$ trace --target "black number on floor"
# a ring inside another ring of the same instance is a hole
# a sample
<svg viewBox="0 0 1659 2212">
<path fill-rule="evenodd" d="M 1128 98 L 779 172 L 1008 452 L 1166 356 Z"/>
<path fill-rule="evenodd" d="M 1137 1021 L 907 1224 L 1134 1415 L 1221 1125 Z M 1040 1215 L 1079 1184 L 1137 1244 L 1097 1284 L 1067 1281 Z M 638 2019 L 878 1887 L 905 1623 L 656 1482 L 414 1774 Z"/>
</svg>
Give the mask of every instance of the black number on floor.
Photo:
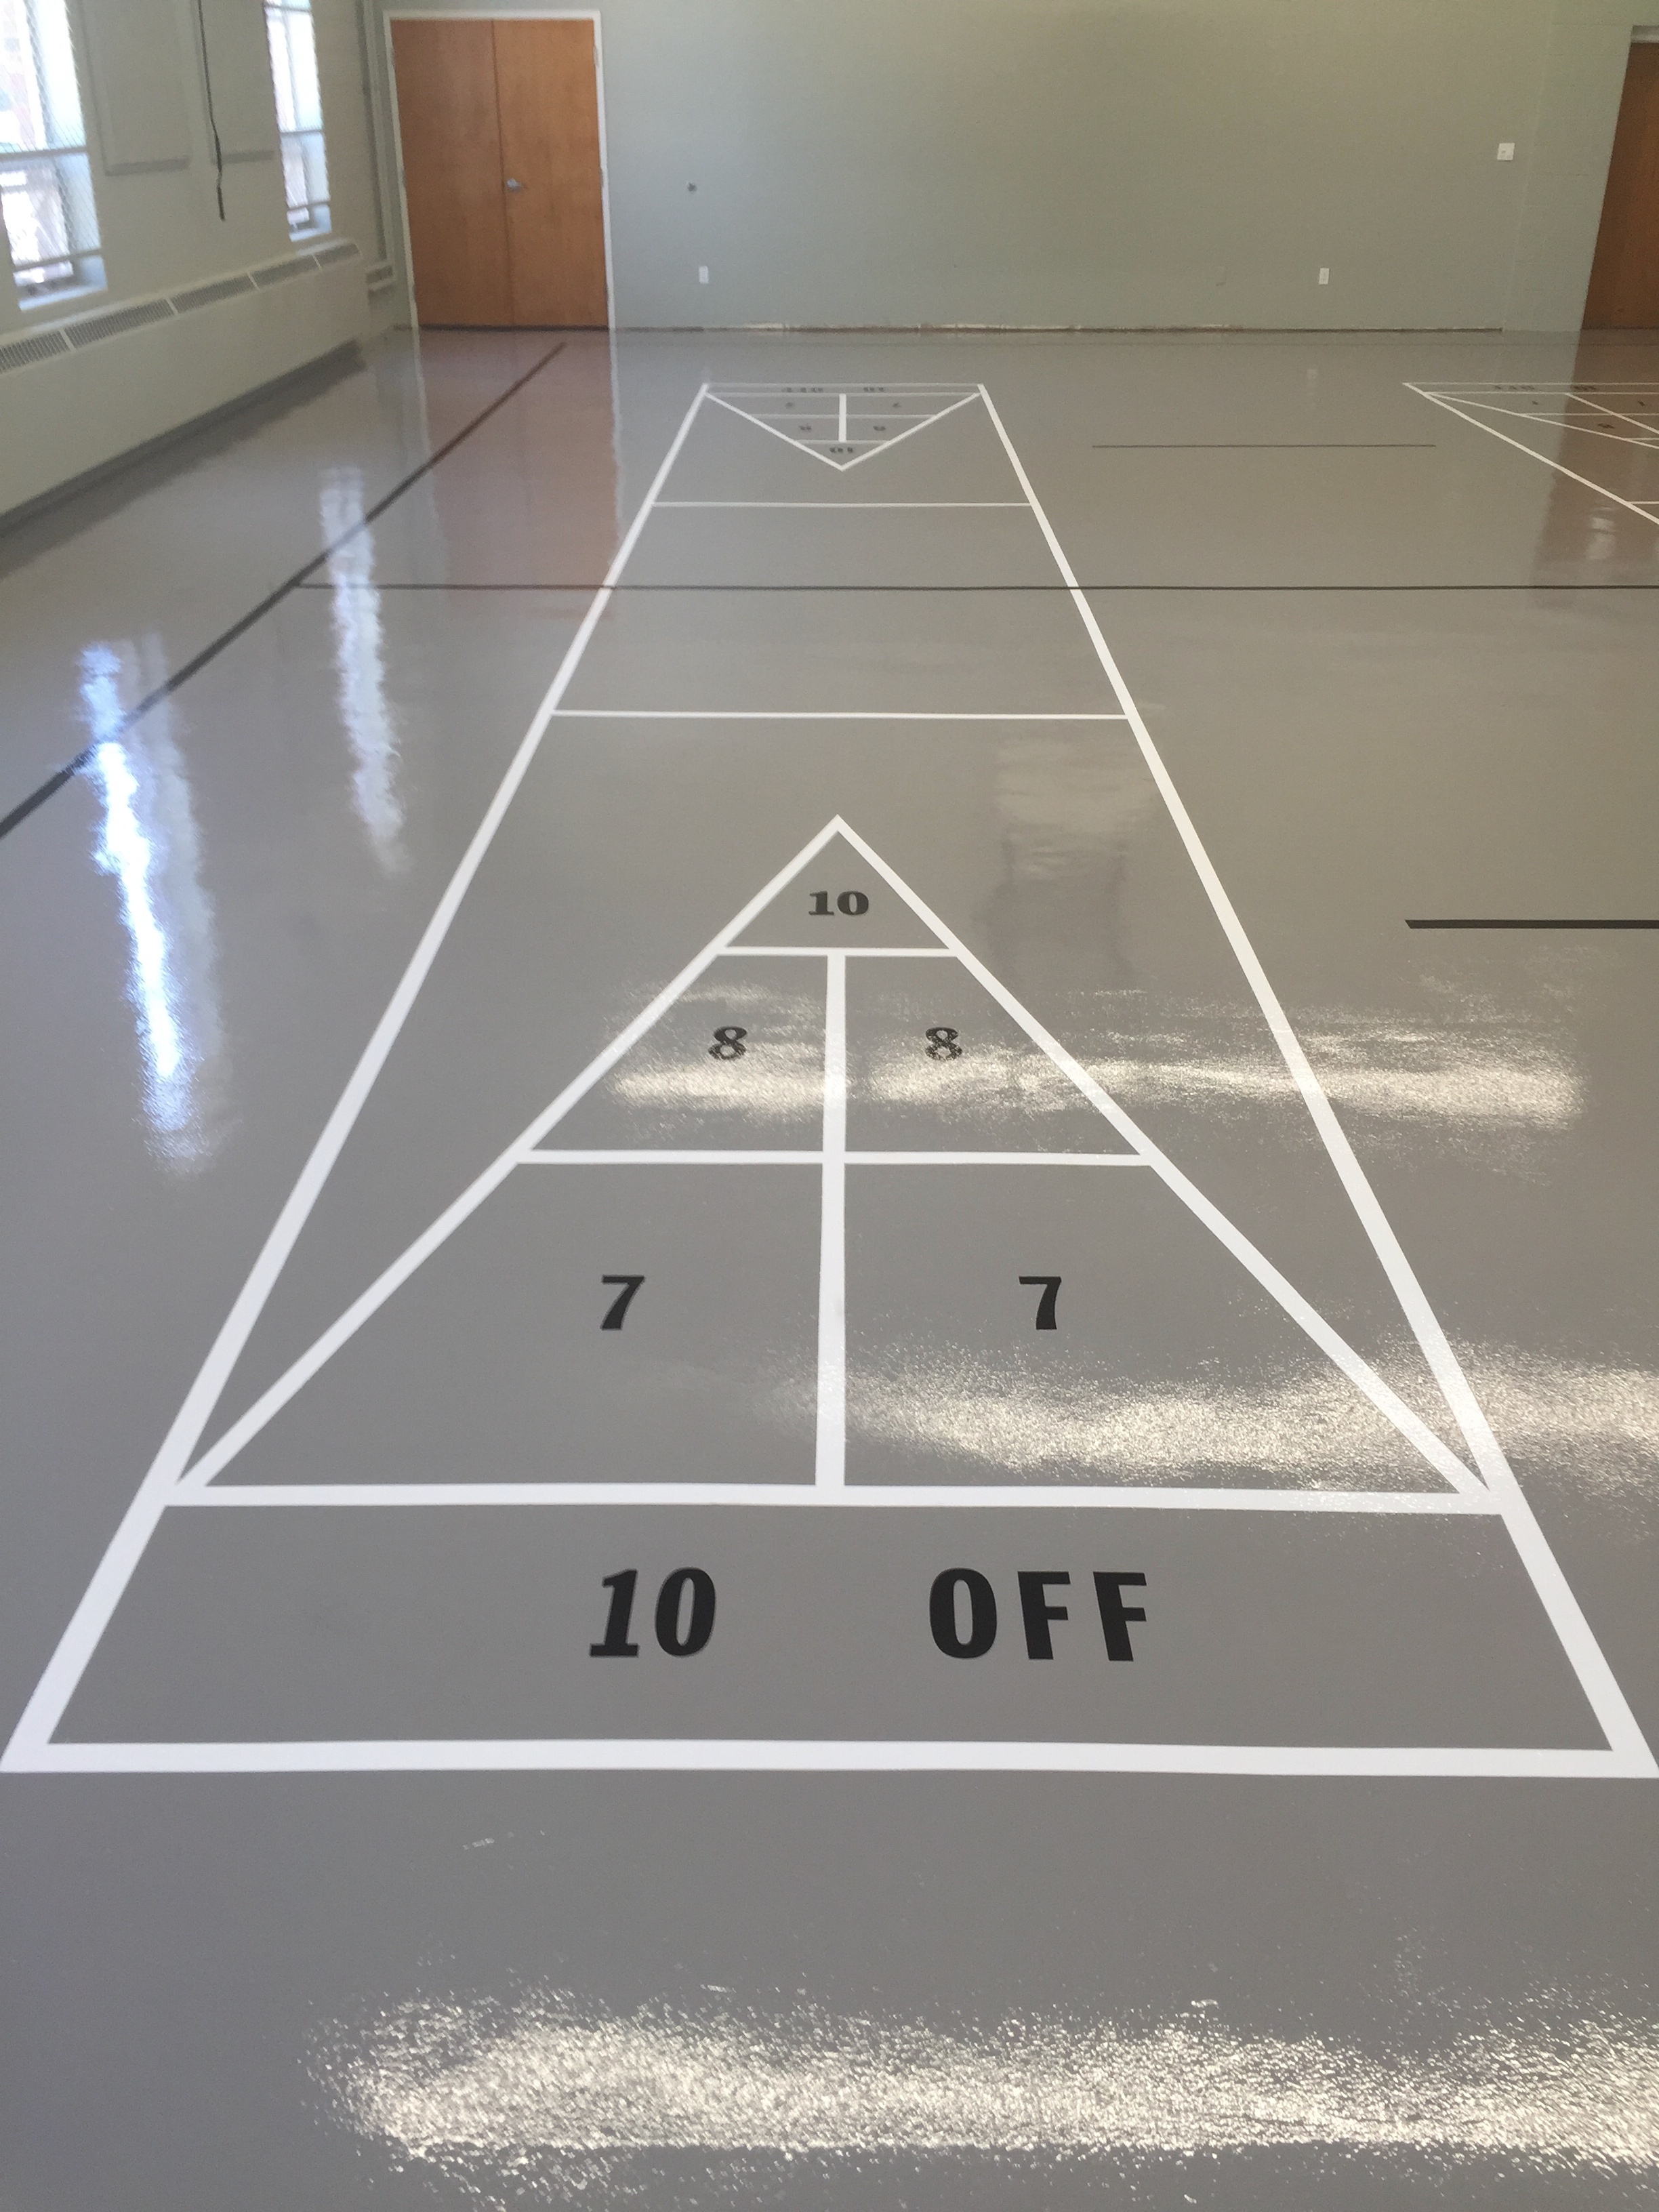
<svg viewBox="0 0 1659 2212">
<path fill-rule="evenodd" d="M 861 916 L 868 911 L 870 899 L 863 893 L 855 890 L 837 894 L 835 902 L 836 908 L 842 915 L 855 917 Z M 810 913 L 816 917 L 827 917 L 831 912 L 830 895 L 823 890 L 810 894 Z"/>
<path fill-rule="evenodd" d="M 602 1277 L 602 1283 L 608 1286 L 623 1285 L 621 1293 L 611 1305 L 601 1323 L 601 1330 L 621 1330 L 631 1301 L 646 1279 L 643 1275 L 608 1274 Z"/>
<path fill-rule="evenodd" d="M 957 1041 L 959 1032 L 954 1028 L 941 1025 L 929 1028 L 925 1033 L 927 1039 L 927 1056 L 933 1060 L 948 1060 L 961 1056 L 961 1048 Z"/>
<path fill-rule="evenodd" d="M 639 1645 L 627 1639 L 637 1578 L 637 1570 L 628 1570 L 604 1578 L 602 1585 L 611 1592 L 610 1608 L 603 1642 L 589 1645 L 590 1656 L 638 1656 Z"/>
<path fill-rule="evenodd" d="M 671 1574 L 662 1585 L 655 1613 L 656 1638 L 662 1650 L 672 1656 L 693 1656 L 704 1649 L 712 1636 L 715 1613 L 715 1590 L 711 1577 L 701 1569 L 684 1568 Z M 680 1628 L 684 1596 L 689 1589 L 690 1601 L 684 1637 Z"/>
<path fill-rule="evenodd" d="M 713 1033 L 715 1042 L 709 1048 L 709 1055 L 718 1060 L 727 1061 L 744 1056 L 744 1041 L 748 1033 L 744 1027 L 728 1025 L 716 1029 Z"/>
<path fill-rule="evenodd" d="M 1043 1293 L 1038 1303 L 1035 1326 L 1037 1330 L 1055 1330 L 1057 1327 L 1056 1309 L 1058 1291 L 1061 1285 L 1062 1278 L 1026 1275 L 1018 1279 L 1023 1285 L 1041 1286 Z"/>
</svg>

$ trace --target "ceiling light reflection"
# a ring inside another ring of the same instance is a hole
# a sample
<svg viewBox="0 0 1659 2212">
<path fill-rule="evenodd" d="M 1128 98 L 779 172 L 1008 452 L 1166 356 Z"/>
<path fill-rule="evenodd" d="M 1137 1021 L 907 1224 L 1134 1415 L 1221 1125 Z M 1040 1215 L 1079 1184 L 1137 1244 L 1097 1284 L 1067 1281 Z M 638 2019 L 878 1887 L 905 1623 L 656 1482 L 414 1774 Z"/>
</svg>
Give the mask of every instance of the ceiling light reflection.
<svg viewBox="0 0 1659 2212">
<path fill-rule="evenodd" d="M 101 795 L 102 817 L 94 863 L 117 881 L 129 944 L 128 995 L 136 1014 L 144 1075 L 144 1106 L 159 1150 L 175 1165 L 199 1165 L 217 1145 L 216 1103 L 223 1086 L 224 1040 L 217 986 L 214 913 L 201 881 L 201 851 L 190 790 L 165 702 L 124 735 L 117 735 L 129 704 L 154 689 L 164 666 L 158 641 L 146 640 L 143 647 L 102 644 L 87 648 L 82 657 L 81 700 L 94 740 L 88 775 Z"/>
<path fill-rule="evenodd" d="M 329 559 L 339 709 L 354 757 L 353 800 L 378 862 L 389 874 L 401 872 L 409 863 L 402 836 L 406 816 L 397 788 L 399 749 L 398 732 L 386 698 L 381 595 L 374 584 L 374 539 L 364 527 L 364 488 L 361 470 L 347 466 L 327 473 L 319 493 L 324 538 L 331 544 L 345 538 Z"/>
<path fill-rule="evenodd" d="M 1042 2012 L 950 2027 L 879 2012 L 848 2016 L 805 2005 L 763 2013 L 708 2002 L 616 2011 L 554 1989 L 503 2000 L 440 1999 L 384 2007 L 362 2025 L 334 2024 L 315 2039 L 311 2068 L 335 2117 L 359 2136 L 474 2190 L 500 2185 L 578 2198 L 631 2155 L 678 2149 L 702 2154 L 918 2160 L 974 2151 L 1062 2161 L 1125 2152 L 1180 2156 L 1317 2145 L 1346 2155 L 1383 2154 L 1398 2179 L 1484 2155 L 1502 2157 L 1506 2173 L 1650 2173 L 1659 2162 L 1659 2036 L 1650 2021 L 1556 1995 L 1504 2009 L 1450 1994 L 1400 2033 L 1235 2027 L 1204 1999 L 1138 2026 Z M 753 2164 L 730 2177 L 753 2204 Z"/>
<path fill-rule="evenodd" d="M 1435 1479 L 1417 1449 L 1344 1375 L 1318 1361 L 1239 1382 L 1210 1373 L 1200 1378 L 1139 1381 L 1125 1376 L 1065 1377 L 1046 1365 L 998 1364 L 956 1345 L 885 1356 L 874 1371 L 849 1361 L 848 1412 L 849 1446 L 861 1441 L 939 1464 L 939 1480 L 961 1479 L 962 1462 L 981 1468 L 987 1480 L 1050 1479 L 1131 1484 L 1304 1481 L 1324 1488 L 1435 1487 Z M 1407 1358 L 1374 1365 L 1455 1449 L 1460 1440 Z"/>
</svg>

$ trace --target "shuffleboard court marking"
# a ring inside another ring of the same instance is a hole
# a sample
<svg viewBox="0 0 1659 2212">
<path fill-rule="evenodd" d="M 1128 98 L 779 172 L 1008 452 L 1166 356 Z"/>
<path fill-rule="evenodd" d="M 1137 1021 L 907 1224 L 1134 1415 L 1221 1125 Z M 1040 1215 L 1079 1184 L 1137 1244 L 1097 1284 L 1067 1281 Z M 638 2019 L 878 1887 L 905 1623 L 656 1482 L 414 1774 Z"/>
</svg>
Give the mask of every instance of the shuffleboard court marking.
<svg viewBox="0 0 1659 2212">
<path fill-rule="evenodd" d="M 0 1767 L 33 1742 L 48 1742 L 193 1453 L 264 1305 L 411 1009 L 469 889 L 531 764 L 698 415 L 707 387 L 700 385 L 612 562 L 380 1019 L 152 1462 L 22 1715 Z"/>
<path fill-rule="evenodd" d="M 618 1165 L 648 1164 L 823 1164 L 825 1152 L 777 1149 L 678 1150 L 661 1149 L 556 1150 L 543 1148 L 525 1154 L 523 1166 L 545 1164 Z M 838 1156 L 848 1165 L 1073 1165 L 1146 1166 L 1149 1163 L 1133 1152 L 1109 1153 L 927 1151 L 880 1152 L 843 1150 Z"/>
<path fill-rule="evenodd" d="M 878 709 L 661 708 L 558 708 L 557 716 L 562 719 L 611 719 L 636 720 L 685 720 L 704 721 L 763 720 L 853 721 L 1080 722 L 1118 722 L 1127 719 L 1121 713 L 1062 711 L 892 710 Z"/>
<path fill-rule="evenodd" d="M 986 388 L 977 391 L 1202 883 L 1340 1174 L 1473 1450 L 1483 1482 L 1451 1456 L 1455 1492 L 1358 1493 L 1015 1488 L 1004 1502 L 1022 1506 L 1121 1503 L 1171 1510 L 1475 1513 L 1501 1518 L 1606 1737 L 1606 1751 L 1493 1747 L 680 1740 L 377 1740 L 370 1742 L 57 1743 L 52 1738 L 150 1538 L 168 1505 L 480 1503 L 486 1497 L 569 1500 L 577 1486 L 372 1486 L 372 1496 L 350 1499 L 340 1486 L 200 1486 L 207 1457 L 184 1479 L 193 1446 L 403 1024 L 704 400 L 701 387 L 523 743 L 212 1349 L 26 1709 L 0 1765 L 7 1771 L 315 1771 L 507 1767 L 589 1769 L 997 1771 L 1653 1778 L 1659 1770 L 1262 972 L 1114 660 Z M 837 831 L 940 932 L 947 945 L 1062 1067 L 1076 1067 L 874 853 L 840 821 L 829 824 L 723 933 L 738 931 Z M 718 939 L 561 1095 L 532 1127 L 543 1133 L 719 955 Z M 879 1492 L 832 1485 L 787 1486 L 787 1502 L 928 1505 L 951 1494 L 921 1484 Z M 1170 1168 L 1119 1108 L 1107 1115 L 1203 1219 L 1206 1203 Z M 409 1253 L 409 1272 L 453 1227 L 453 1206 Z M 655 1486 L 594 1485 L 589 1503 L 617 1503 Z M 761 1486 L 717 1486 L 708 1502 L 756 1503 Z M 696 1502 L 696 1486 L 660 1486 L 663 1503 Z M 977 1485 L 955 1501 L 979 1505 L 992 1493 Z"/>
<path fill-rule="evenodd" d="M 1480 416 L 1496 416 L 1580 436 L 1595 437 L 1637 451 L 1659 451 L 1659 432 L 1651 427 L 1638 424 L 1609 410 L 1596 410 L 1596 414 L 1629 423 L 1629 429 L 1620 430 L 1603 426 L 1603 422 L 1577 420 L 1571 417 L 1529 413 L 1522 410 L 1496 407 L 1480 403 L 1464 402 L 1465 406 L 1474 408 Z"/>
<path fill-rule="evenodd" d="M 77 1742 L 46 1744 L 26 1770 L 19 1761 L 9 1770 L 64 1773 L 230 1773 L 545 1771 L 690 1771 L 1151 1773 L 1289 1777 L 1639 1779 L 1651 1768 L 1628 1765 L 1612 1751 L 1439 1747 L 1120 1743 L 957 1741 L 684 1738 L 307 1741 L 294 1742 Z"/>
<path fill-rule="evenodd" d="M 182 1492 L 171 1502 L 174 1509 L 278 1505 L 414 1508 L 425 1505 L 637 1504 L 842 1508 L 1066 1509 L 1359 1515 L 1503 1517 L 1500 1502 L 1486 1492 L 1219 1487 L 1194 1486 L 865 1484 L 823 1487 L 810 1480 L 786 1484 L 673 1482 L 514 1482 L 219 1485 Z"/>
<path fill-rule="evenodd" d="M 1656 503 L 1635 501 L 1555 459 L 1470 411 L 1474 398 L 1470 387 L 1433 388 L 1407 380 L 1406 388 L 1462 421 L 1644 520 L 1659 525 L 1659 513 L 1650 511 Z M 1541 416 L 1527 417 L 1542 429 L 1572 427 Z M 1620 444 L 1633 445 L 1633 441 L 1620 440 Z M 1455 389 L 1457 400 L 1448 395 Z"/>
<path fill-rule="evenodd" d="M 816 511 L 825 512 L 853 511 L 969 509 L 1006 509 L 1026 512 L 1024 501 L 810 501 L 707 500 L 661 500 L 658 503 L 659 509 L 739 509 Z"/>
<path fill-rule="evenodd" d="M 1447 1484 L 1475 1493 L 1485 1486 L 1228 1217 L 1194 1185 L 1089 1073 L 969 949 L 872 848 L 838 817 L 832 819 L 542 1112 L 179 1479 L 181 1492 L 205 1489 L 517 1169 L 534 1164 L 547 1135 L 720 957 L 744 955 L 732 940 L 836 838 L 844 842 L 878 872 L 917 918 L 1115 1129 L 1133 1158 L 1146 1165 Z M 845 1485 L 845 1395 L 846 959 L 841 950 L 817 949 L 826 968 L 817 1353 L 816 1480 L 824 1489 Z M 761 1150 L 757 1162 L 776 1164 L 781 1156 Z"/>
<path fill-rule="evenodd" d="M 788 418 L 758 411 L 753 404 L 740 405 L 729 395 L 738 387 L 721 385 L 707 386 L 707 397 L 714 403 L 841 473 L 900 443 L 975 401 L 979 395 L 977 386 L 958 386 L 946 404 L 919 416 L 901 430 L 867 439 L 849 435 L 848 391 L 825 391 L 823 395 L 836 416 L 836 429 L 828 437 L 801 436 L 778 426 Z M 885 422 L 889 414 L 903 420 L 898 410 L 888 410 L 878 416 L 860 410 L 860 418 Z M 774 394 L 763 388 L 745 394 L 751 402 Z M 904 396 L 904 386 L 884 386 L 872 389 Z M 780 397 L 787 387 L 775 387 L 772 390 Z"/>
<path fill-rule="evenodd" d="M 982 399 L 1107 676 L 1224 930 L 1356 1212 L 1486 1481 L 1503 1492 L 1506 1527 L 1613 1754 L 1634 1763 L 1630 1771 L 1656 1777 L 1659 1770 L 1632 1712 L 1484 1413 L 1237 915 L 989 395 L 981 385 Z"/>
</svg>

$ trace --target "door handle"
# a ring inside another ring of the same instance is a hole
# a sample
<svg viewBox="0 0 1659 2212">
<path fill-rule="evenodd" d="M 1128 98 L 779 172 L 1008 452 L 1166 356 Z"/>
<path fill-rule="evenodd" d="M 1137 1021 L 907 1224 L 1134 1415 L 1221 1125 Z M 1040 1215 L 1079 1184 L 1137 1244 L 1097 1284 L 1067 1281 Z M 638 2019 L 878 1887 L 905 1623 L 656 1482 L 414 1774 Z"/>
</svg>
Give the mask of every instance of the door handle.
<svg viewBox="0 0 1659 2212">
<path fill-rule="evenodd" d="M 510 192 L 521 191 L 525 188 L 520 181 L 513 178 L 509 178 L 505 180 L 505 189 Z"/>
</svg>

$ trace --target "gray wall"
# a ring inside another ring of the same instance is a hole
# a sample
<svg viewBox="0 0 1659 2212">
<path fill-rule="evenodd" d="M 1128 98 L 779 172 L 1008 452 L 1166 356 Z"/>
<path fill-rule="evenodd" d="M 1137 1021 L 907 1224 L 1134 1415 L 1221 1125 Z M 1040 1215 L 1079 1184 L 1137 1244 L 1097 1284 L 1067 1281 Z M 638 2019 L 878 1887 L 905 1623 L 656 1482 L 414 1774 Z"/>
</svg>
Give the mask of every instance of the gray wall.
<svg viewBox="0 0 1659 2212">
<path fill-rule="evenodd" d="M 1572 327 L 1579 320 L 1632 25 L 1659 16 L 1654 0 L 602 0 L 617 320 L 629 325 L 957 325 L 1308 327 Z M 480 15 L 520 13 L 511 0 L 486 0 Z M 1500 139 L 1517 143 L 1512 165 L 1494 159 Z"/>
<path fill-rule="evenodd" d="M 1632 27 L 1659 19 L 1659 0 L 601 0 L 617 321 L 637 326 L 802 325 L 1573 328 L 1580 319 Z M 278 294 L 0 375 L 0 513 L 409 308 L 384 19 L 391 0 L 315 0 L 336 234 L 398 264 L 399 285 L 370 308 L 359 266 L 320 280 L 313 307 Z M 195 0 L 70 0 L 83 34 L 138 6 L 161 21 L 175 80 L 105 82 L 87 98 L 110 306 L 223 274 L 286 251 L 282 182 L 254 115 L 225 177 L 227 221 L 216 210 Z M 255 109 L 270 98 L 257 0 L 202 0 L 225 68 Z M 125 102 L 131 137 L 172 135 L 174 157 L 142 171 L 110 164 L 100 147 L 99 103 Z M 0 340 L 27 320 L 0 267 Z M 511 0 L 481 0 L 478 14 L 538 13 Z M 1517 143 L 1512 165 L 1493 159 L 1500 138 Z M 148 96 L 171 120 L 133 108 Z"/>
</svg>

